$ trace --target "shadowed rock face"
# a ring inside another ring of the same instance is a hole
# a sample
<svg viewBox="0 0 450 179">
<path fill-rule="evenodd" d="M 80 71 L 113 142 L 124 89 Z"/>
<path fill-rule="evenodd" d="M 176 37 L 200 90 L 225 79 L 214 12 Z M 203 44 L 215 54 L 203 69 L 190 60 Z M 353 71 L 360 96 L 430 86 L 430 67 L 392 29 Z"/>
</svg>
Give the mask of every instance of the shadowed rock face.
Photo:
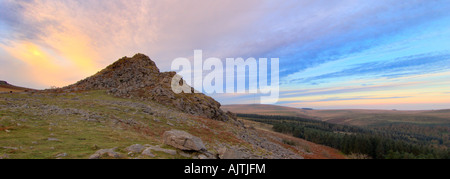
<svg viewBox="0 0 450 179">
<path fill-rule="evenodd" d="M 63 88 L 58 90 L 69 91 L 104 90 L 107 90 L 109 94 L 119 97 L 128 98 L 135 98 L 145 100 L 153 100 L 162 104 L 172 106 L 184 112 L 195 115 L 210 118 L 215 120 L 226 121 L 233 118 L 220 109 L 220 104 L 212 98 L 202 94 L 176 94 L 172 91 L 171 86 L 172 78 L 177 74 L 174 72 L 167 72 L 161 73 L 155 63 L 148 57 L 142 54 L 137 54 L 131 58 L 125 57 L 120 59 L 106 68 L 94 75 L 69 86 Z"/>
</svg>

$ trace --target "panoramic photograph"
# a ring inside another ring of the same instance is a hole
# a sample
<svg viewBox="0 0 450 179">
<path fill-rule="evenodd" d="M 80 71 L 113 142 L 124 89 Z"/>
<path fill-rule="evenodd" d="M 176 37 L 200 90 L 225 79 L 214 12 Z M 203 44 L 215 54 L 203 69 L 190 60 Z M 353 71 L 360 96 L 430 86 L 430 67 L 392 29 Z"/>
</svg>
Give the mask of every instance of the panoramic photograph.
<svg viewBox="0 0 450 179">
<path fill-rule="evenodd" d="M 430 1 L 424 0 L 287 0 L 283 1 L 263 0 L 88 0 L 0 0 L 0 159 L 182 159 L 186 163 L 178 171 L 187 174 L 262 174 L 271 170 L 270 159 L 385 159 L 450 159 L 450 2 L 443 0 Z M 223 166 L 200 166 L 196 159 L 242 159 L 241 163 Z"/>
</svg>

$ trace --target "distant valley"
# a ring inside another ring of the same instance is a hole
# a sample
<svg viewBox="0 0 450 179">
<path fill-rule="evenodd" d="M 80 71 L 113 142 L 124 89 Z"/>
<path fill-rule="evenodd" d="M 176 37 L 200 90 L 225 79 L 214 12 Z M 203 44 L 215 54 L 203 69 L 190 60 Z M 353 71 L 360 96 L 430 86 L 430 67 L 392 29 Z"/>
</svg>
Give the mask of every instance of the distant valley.
<svg viewBox="0 0 450 179">
<path fill-rule="evenodd" d="M 409 111 L 387 110 L 364 110 L 354 109 L 332 110 L 308 110 L 281 106 L 273 105 L 251 104 L 247 105 L 226 105 L 222 106 L 222 109 L 236 113 L 247 114 L 275 115 L 286 116 L 292 116 L 310 118 L 337 124 L 343 124 L 359 126 L 374 126 L 387 124 L 402 123 L 425 125 L 431 125 L 450 126 L 450 109 L 444 110 L 433 110 Z"/>
<path fill-rule="evenodd" d="M 230 105 L 222 106 L 222 109 L 237 113 L 238 117 L 242 119 L 265 124 L 265 128 L 278 132 L 284 133 L 316 143 L 332 147 L 340 150 L 353 158 L 401 159 L 424 158 L 449 158 L 450 154 L 449 150 L 450 146 L 450 110 L 422 111 L 367 110 L 322 110 L 300 109 L 271 105 Z"/>
</svg>

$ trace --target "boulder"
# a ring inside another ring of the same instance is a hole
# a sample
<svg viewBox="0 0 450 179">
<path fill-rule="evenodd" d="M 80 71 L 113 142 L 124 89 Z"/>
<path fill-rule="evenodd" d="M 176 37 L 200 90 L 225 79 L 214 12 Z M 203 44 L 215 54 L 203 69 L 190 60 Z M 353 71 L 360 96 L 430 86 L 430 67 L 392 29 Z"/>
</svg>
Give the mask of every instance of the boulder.
<svg viewBox="0 0 450 179">
<path fill-rule="evenodd" d="M 103 149 L 96 151 L 96 153 L 90 156 L 89 159 L 102 159 L 100 158 L 106 155 L 113 158 L 119 158 L 122 156 L 119 153 L 115 152 L 116 148 L 111 148 L 113 149 Z"/>
<path fill-rule="evenodd" d="M 125 150 L 129 152 L 137 154 L 137 153 L 141 153 L 145 148 L 143 145 L 139 144 L 134 144 L 136 145 L 132 145 L 126 148 Z"/>
<path fill-rule="evenodd" d="M 142 155 L 148 156 L 151 157 L 155 157 L 155 156 L 152 152 L 151 148 L 149 148 L 145 149 L 142 153 Z"/>
<path fill-rule="evenodd" d="M 188 133 L 184 131 L 176 130 L 172 130 L 170 131 L 166 131 L 163 135 L 164 144 L 172 146 L 178 149 L 188 151 L 206 151 L 206 148 L 201 139 Z"/>
<path fill-rule="evenodd" d="M 176 150 L 168 149 L 161 148 L 160 146 L 152 146 L 150 144 L 148 148 L 144 150 L 143 154 L 146 153 L 151 153 L 151 151 L 163 152 L 171 155 L 176 155 L 177 153 L 177 151 Z M 147 155 L 150 156 L 152 155 Z"/>
</svg>

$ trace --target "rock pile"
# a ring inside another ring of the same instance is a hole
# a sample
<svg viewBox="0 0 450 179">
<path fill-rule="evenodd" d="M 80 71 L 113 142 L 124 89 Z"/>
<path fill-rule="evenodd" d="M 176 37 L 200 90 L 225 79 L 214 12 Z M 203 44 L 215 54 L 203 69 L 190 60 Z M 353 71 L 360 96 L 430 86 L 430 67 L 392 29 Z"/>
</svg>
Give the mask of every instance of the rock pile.
<svg viewBox="0 0 450 179">
<path fill-rule="evenodd" d="M 64 92 L 76 91 L 99 90 L 107 90 L 109 94 L 119 97 L 128 98 L 146 99 L 153 100 L 159 103 L 172 106 L 184 112 L 195 115 L 222 121 L 227 121 L 234 118 L 220 109 L 220 104 L 212 98 L 202 94 L 196 93 L 184 94 L 186 93 L 177 94 L 173 92 L 171 87 L 172 79 L 176 74 L 175 72 L 165 72 L 161 73 L 154 62 L 148 56 L 141 54 L 135 54 L 132 58 L 124 57 L 120 59 L 106 68 L 94 75 L 69 86 L 57 90 Z M 190 91 L 195 91 L 192 87 Z"/>
</svg>

